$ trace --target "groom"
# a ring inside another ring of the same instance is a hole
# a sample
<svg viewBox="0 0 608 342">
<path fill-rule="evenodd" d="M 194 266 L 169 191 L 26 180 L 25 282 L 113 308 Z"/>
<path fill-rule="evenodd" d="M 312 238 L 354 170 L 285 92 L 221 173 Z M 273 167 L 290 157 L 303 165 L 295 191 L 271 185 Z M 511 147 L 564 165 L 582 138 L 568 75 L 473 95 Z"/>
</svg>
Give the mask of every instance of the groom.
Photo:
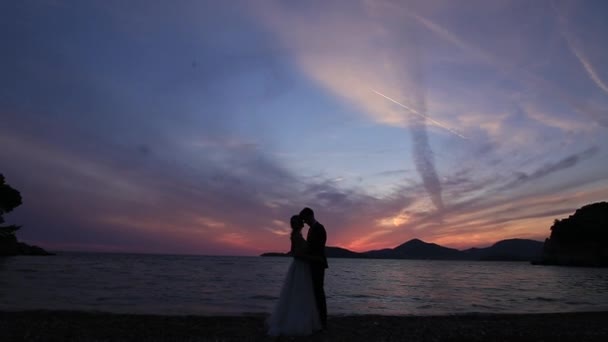
<svg viewBox="0 0 608 342">
<path fill-rule="evenodd" d="M 325 255 L 326 233 L 324 226 L 315 220 L 313 209 L 306 207 L 298 214 L 309 227 L 307 239 L 309 254 L 315 258 L 309 261 L 315 298 L 320 317 L 321 322 L 323 329 L 327 329 L 327 314 L 326 301 L 324 289 L 324 278 L 325 270 L 328 266 L 327 259 Z"/>
</svg>

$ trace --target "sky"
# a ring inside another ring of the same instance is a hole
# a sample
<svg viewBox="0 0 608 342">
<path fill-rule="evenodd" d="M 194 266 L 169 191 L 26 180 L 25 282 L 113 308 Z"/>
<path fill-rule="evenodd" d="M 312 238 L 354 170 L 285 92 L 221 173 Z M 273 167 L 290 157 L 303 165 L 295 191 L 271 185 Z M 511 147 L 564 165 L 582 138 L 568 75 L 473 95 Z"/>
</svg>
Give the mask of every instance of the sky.
<svg viewBox="0 0 608 342">
<path fill-rule="evenodd" d="M 55 250 L 222 255 L 249 255 L 289 249 L 289 217 L 309 205 L 328 232 L 327 244 L 359 251 L 393 247 L 414 238 L 459 249 L 488 246 L 499 240 L 513 238 L 546 239 L 554 219 L 567 217 L 583 205 L 608 199 L 608 48 L 606 43 L 608 2 L 602 1 L 369 0 L 317 1 L 25 1 L 0 3 L 0 169 L 9 184 L 21 192 L 24 204 L 5 217 L 8 223 L 21 224 L 20 240 Z"/>
</svg>

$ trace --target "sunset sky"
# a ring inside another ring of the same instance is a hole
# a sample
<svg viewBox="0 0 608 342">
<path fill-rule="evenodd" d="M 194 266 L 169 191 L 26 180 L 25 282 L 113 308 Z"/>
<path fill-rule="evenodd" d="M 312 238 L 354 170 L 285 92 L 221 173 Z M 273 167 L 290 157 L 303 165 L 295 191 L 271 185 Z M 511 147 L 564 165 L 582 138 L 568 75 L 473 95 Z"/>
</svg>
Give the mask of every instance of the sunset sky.
<svg viewBox="0 0 608 342">
<path fill-rule="evenodd" d="M 22 224 L 19 239 L 53 250 L 244 255 L 289 250 L 289 217 L 305 206 L 311 206 L 328 231 L 328 244 L 358 251 L 394 247 L 413 238 L 461 249 L 515 237 L 544 240 L 554 219 L 566 217 L 583 205 L 608 198 L 608 1 L 488 1 L 484 0 L 354 1 L 47 1 L 7 1 L 0 4 L 0 169 L 9 184 L 21 191 L 25 203 L 5 217 L 9 223 Z"/>
</svg>

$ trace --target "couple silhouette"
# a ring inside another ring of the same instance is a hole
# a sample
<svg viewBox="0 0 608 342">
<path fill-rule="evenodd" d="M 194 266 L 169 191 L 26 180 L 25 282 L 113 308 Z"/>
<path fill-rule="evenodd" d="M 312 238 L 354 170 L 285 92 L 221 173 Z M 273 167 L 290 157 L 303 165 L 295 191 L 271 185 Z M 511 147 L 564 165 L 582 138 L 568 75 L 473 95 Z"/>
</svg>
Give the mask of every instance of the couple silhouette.
<svg viewBox="0 0 608 342">
<path fill-rule="evenodd" d="M 297 215 L 292 216 L 290 222 L 292 230 L 290 235 L 291 245 L 290 254 L 293 258 L 282 286 L 278 302 L 268 320 L 268 335 L 273 336 L 305 336 L 327 328 L 327 313 L 324 286 L 325 271 L 328 267 L 327 259 L 325 255 L 326 233 L 324 226 L 316 220 L 312 209 L 306 207 Z M 306 239 L 301 234 L 305 224 L 309 226 Z"/>
</svg>

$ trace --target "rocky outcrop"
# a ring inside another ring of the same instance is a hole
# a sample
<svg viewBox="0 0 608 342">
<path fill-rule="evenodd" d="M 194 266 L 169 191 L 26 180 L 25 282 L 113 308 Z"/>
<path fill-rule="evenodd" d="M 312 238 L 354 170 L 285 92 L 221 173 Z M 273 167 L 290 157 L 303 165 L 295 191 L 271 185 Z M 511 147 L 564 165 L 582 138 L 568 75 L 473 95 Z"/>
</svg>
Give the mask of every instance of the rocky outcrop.
<svg viewBox="0 0 608 342">
<path fill-rule="evenodd" d="M 551 230 L 551 234 L 549 238 L 545 240 L 542 256 L 538 264 L 576 266 L 587 266 L 608 267 L 608 202 L 599 202 L 593 204 L 587 205 L 579 209 L 572 215 L 567 218 L 560 220 L 555 220 Z"/>
<path fill-rule="evenodd" d="M 0 237 L 0 256 L 32 255 L 44 256 L 47 255 L 55 255 L 52 253 L 50 253 L 39 247 L 26 244 L 17 240 L 16 236 L 12 235 Z"/>
</svg>

